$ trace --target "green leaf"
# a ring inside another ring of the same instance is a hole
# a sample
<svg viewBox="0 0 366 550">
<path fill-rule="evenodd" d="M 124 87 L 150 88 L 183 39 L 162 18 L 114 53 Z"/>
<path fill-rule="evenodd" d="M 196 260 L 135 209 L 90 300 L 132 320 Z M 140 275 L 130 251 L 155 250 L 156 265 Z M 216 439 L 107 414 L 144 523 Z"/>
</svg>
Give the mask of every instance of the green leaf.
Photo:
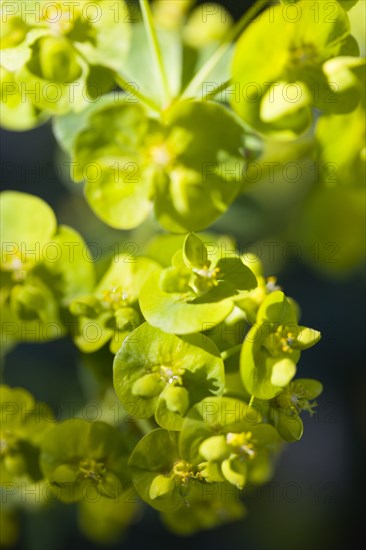
<svg viewBox="0 0 366 550">
<path fill-rule="evenodd" d="M 42 38 L 38 41 L 40 70 L 44 78 L 49 81 L 69 83 L 77 79 L 80 75 L 80 68 L 77 59 L 77 55 L 67 38 L 61 37 L 49 37 Z"/>
<path fill-rule="evenodd" d="M 13 261 L 17 252 L 20 256 L 21 248 L 21 243 L 30 259 L 35 258 L 39 263 L 41 254 L 42 247 L 48 243 L 56 231 L 56 218 L 51 208 L 41 199 L 35 196 L 24 193 L 13 191 L 5 191 L 1 193 L 1 243 L 2 249 L 6 251 L 11 244 L 15 247 Z M 37 259 L 37 250 L 39 251 Z"/>
<path fill-rule="evenodd" d="M 257 322 L 260 323 L 264 322 L 273 323 L 277 325 L 297 325 L 297 321 L 296 314 L 293 307 L 282 291 L 276 291 L 269 294 L 262 303 L 257 314 Z"/>
<path fill-rule="evenodd" d="M 293 360 L 287 357 L 279 360 L 273 360 L 271 377 L 270 381 L 273 386 L 278 386 L 283 387 L 287 385 L 293 378 L 296 373 L 296 365 Z"/>
<path fill-rule="evenodd" d="M 1 112 L 1 126 L 6 129 L 14 131 L 24 131 L 29 130 L 43 123 L 47 120 L 48 116 L 37 108 L 22 91 L 21 83 L 17 79 L 15 74 L 0 66 L 0 72 L 1 88 L 0 92 Z"/>
<path fill-rule="evenodd" d="M 0 385 L 1 417 L 2 428 L 1 441 L 2 453 L 0 464 L 1 483 L 13 483 L 24 479 L 28 483 L 36 482 L 42 480 L 42 474 L 39 468 L 39 449 L 40 441 L 52 426 L 55 420 L 52 412 L 43 402 L 36 402 L 33 396 L 26 390 L 22 388 L 11 388 L 5 385 Z"/>
<path fill-rule="evenodd" d="M 175 462 L 180 458 L 176 447 L 168 431 L 161 429 L 157 429 L 152 431 L 142 438 L 133 451 L 129 460 L 129 464 L 134 485 L 140 497 L 154 508 L 163 511 L 173 511 L 182 507 L 184 503 L 183 499 L 179 493 L 179 488 L 174 483 L 170 476 L 171 471 Z M 164 498 L 160 497 L 163 490 Z M 162 479 L 164 476 L 164 483 Z"/>
<path fill-rule="evenodd" d="M 62 115 L 55 116 L 53 119 L 53 132 L 59 144 L 67 153 L 71 154 L 74 147 L 75 141 L 80 133 L 87 128 L 90 117 L 95 113 L 111 106 L 123 103 L 126 99 L 125 94 L 108 93 L 104 95 L 97 100 L 87 105 L 82 111 L 77 113 L 72 112 Z"/>
<path fill-rule="evenodd" d="M 160 394 L 162 389 L 162 385 L 161 383 L 159 374 L 146 374 L 136 380 L 133 385 L 131 391 L 133 396 L 147 399 L 151 399 Z"/>
<path fill-rule="evenodd" d="M 95 41 L 76 41 L 76 48 L 87 58 L 89 63 L 95 65 L 101 65 L 117 71 L 122 69 L 126 66 L 127 56 L 129 49 L 131 37 L 131 29 L 130 18 L 128 14 L 128 4 L 123 0 L 119 0 L 118 5 L 115 4 L 114 0 L 98 0 L 98 15 L 92 23 L 92 26 L 95 33 Z"/>
<path fill-rule="evenodd" d="M 126 409 L 133 408 L 136 418 L 150 418 L 160 405 L 156 420 L 166 429 L 177 429 L 179 421 L 188 408 L 208 394 L 214 395 L 222 392 L 224 383 L 224 366 L 218 351 L 214 344 L 208 340 L 204 341 L 197 335 L 182 337 L 165 333 L 145 323 L 126 338 L 114 361 L 114 384 L 117 395 Z M 159 403 L 164 400 L 164 405 Z"/>
<path fill-rule="evenodd" d="M 162 290 L 167 293 L 177 293 L 181 294 L 186 293 L 191 291 L 189 284 L 191 277 L 191 273 L 188 269 L 186 272 L 181 269 L 178 269 L 174 267 L 164 269 L 161 273 L 159 281 L 159 285 Z"/>
<path fill-rule="evenodd" d="M 271 416 L 273 420 L 274 425 L 280 435 L 285 441 L 290 442 L 296 441 L 300 440 L 303 434 L 303 424 L 301 418 L 297 414 L 293 414 L 289 415 L 286 411 L 271 409 Z"/>
<path fill-rule="evenodd" d="M 57 288 L 62 292 L 63 299 L 61 304 L 66 305 L 76 298 L 91 291 L 95 284 L 95 270 L 91 255 L 84 240 L 79 233 L 70 227 L 61 225 L 59 226 L 56 234 L 49 245 L 50 251 L 53 249 L 58 252 L 45 257 L 45 268 L 51 273 L 53 277 L 62 279 Z"/>
<path fill-rule="evenodd" d="M 70 304 L 70 312 L 79 318 L 79 327 L 75 339 L 76 345 L 87 354 L 99 349 L 110 340 L 110 350 L 115 354 L 121 346 L 126 336 L 141 323 L 141 316 L 138 310 L 138 300 L 142 286 L 155 270 L 159 270 L 159 266 L 152 260 L 142 257 L 133 258 L 128 254 L 121 254 L 114 257 L 109 268 L 97 285 L 92 291 L 92 295 L 80 297 Z"/>
<path fill-rule="evenodd" d="M 314 191 L 306 205 L 296 224 L 296 232 L 299 243 L 317 242 L 317 253 L 307 251 L 303 256 L 311 266 L 329 276 L 338 277 L 348 274 L 360 266 L 364 258 L 365 240 L 363 235 L 364 211 L 362 202 L 364 191 L 359 184 L 364 178 L 364 171 L 358 158 L 354 164 L 336 164 L 328 165 L 329 174 L 325 176 L 329 179 L 335 179 L 339 177 L 339 185 L 321 186 Z M 334 134 L 342 137 L 341 142 L 346 146 L 349 135 L 348 133 Z M 355 234 L 361 235 L 359 239 L 352 239 Z M 330 175 L 334 168 L 335 176 Z M 332 140 L 338 141 L 333 136 Z M 359 148 L 353 151 L 361 151 Z"/>
<path fill-rule="evenodd" d="M 47 35 L 47 29 L 41 28 L 28 30 L 24 23 L 19 21 L 21 27 L 23 27 L 20 37 L 20 42 L 17 44 L 5 44 L 10 47 L 3 48 L 1 52 L 1 64 L 8 71 L 13 73 L 18 71 L 30 60 L 32 53 L 32 45 L 40 38 Z M 33 7 L 37 2 L 33 0 Z M 8 22 L 11 24 L 11 17 Z M 2 43 L 1 48 L 5 45 Z M 24 31 L 28 31 L 26 35 Z"/>
<path fill-rule="evenodd" d="M 219 323 L 229 315 L 233 308 L 233 301 L 227 298 L 217 302 L 197 303 L 185 301 L 184 295 L 180 293 L 168 293 L 161 289 L 159 273 L 154 273 L 141 289 L 140 300 L 140 304 L 141 310 L 145 318 L 150 324 L 159 328 L 168 333 L 183 334 L 189 334 L 206 330 Z"/>
<path fill-rule="evenodd" d="M 124 530 L 133 520 L 138 511 L 137 503 L 131 497 L 131 490 L 130 488 L 117 499 L 113 499 L 102 497 L 95 499 L 86 499 L 81 502 L 78 507 L 78 516 L 80 529 L 85 536 L 92 541 L 103 545 L 116 543 L 120 540 Z"/>
<path fill-rule="evenodd" d="M 169 511 L 163 513 L 162 519 L 167 528 L 175 534 L 181 536 L 185 536 L 223 525 L 233 521 L 240 521 L 245 515 L 246 511 L 243 504 L 238 498 L 238 492 L 234 489 L 227 483 L 211 483 L 207 486 L 198 485 L 192 488 L 187 499 L 189 506 L 184 506 L 175 512 Z M 225 498 L 221 497 L 225 493 Z"/>
<path fill-rule="evenodd" d="M 296 341 L 292 346 L 294 349 L 303 350 L 307 349 L 313 346 L 320 341 L 321 337 L 321 333 L 319 331 L 307 327 L 299 326 L 298 331 L 296 335 Z"/>
<path fill-rule="evenodd" d="M 184 261 L 189 268 L 201 268 L 207 265 L 208 259 L 207 250 L 203 242 L 193 233 L 189 233 L 186 238 L 183 247 L 183 255 Z"/>
<path fill-rule="evenodd" d="M 230 454 L 230 450 L 226 443 L 225 435 L 219 435 L 210 437 L 202 442 L 199 448 L 199 453 L 205 460 L 210 461 L 217 461 L 223 459 Z"/>
<path fill-rule="evenodd" d="M 35 53 L 27 63 L 21 68 L 17 74 L 18 81 L 24 83 L 30 89 L 36 89 L 37 93 L 31 96 L 31 100 L 38 109 L 46 111 L 47 113 L 63 115 L 71 110 L 78 112 L 84 108 L 89 98 L 87 93 L 86 84 L 89 73 L 89 68 L 86 62 L 79 55 L 77 58 L 78 71 L 77 75 L 73 80 L 59 81 L 50 81 L 43 73 L 38 61 L 38 50 L 42 48 L 42 44 L 38 41 L 32 47 Z M 60 79 L 65 75 L 60 75 Z M 72 74 L 70 78 L 75 77 Z"/>
<path fill-rule="evenodd" d="M 170 478 L 161 475 L 157 475 L 153 480 L 150 486 L 149 495 L 150 499 L 153 500 L 161 498 L 167 498 L 171 494 L 175 487 L 174 481 Z"/>
<path fill-rule="evenodd" d="M 121 67 L 121 71 L 126 77 L 128 81 L 141 88 L 141 92 L 148 96 L 160 105 L 163 105 L 160 89 L 159 77 L 154 70 L 154 66 L 151 62 L 151 52 L 145 29 L 143 23 L 135 22 L 132 28 L 131 44 L 129 50 L 128 55 Z M 157 28 L 158 40 L 163 57 L 163 61 L 168 79 L 170 90 L 173 96 L 177 95 L 181 87 L 182 57 L 182 48 L 181 39 L 178 33 Z"/>
<path fill-rule="evenodd" d="M 321 394 L 323 390 L 323 386 L 322 385 L 319 381 L 311 379 L 296 379 L 296 382 L 300 384 L 305 390 L 305 395 L 304 397 L 308 400 L 312 400 L 316 398 Z"/>
<path fill-rule="evenodd" d="M 122 159 L 121 168 L 117 167 L 117 173 L 113 173 L 112 168 L 114 159 L 112 159 L 110 164 L 99 164 L 100 176 L 94 181 L 87 181 L 85 189 L 85 195 L 93 210 L 100 219 L 110 226 L 117 229 L 131 229 L 141 224 L 147 217 L 151 209 L 150 196 L 150 183 L 145 181 L 132 181 L 131 174 L 131 169 L 138 170 L 133 163 L 128 162 Z"/>
<path fill-rule="evenodd" d="M 219 270 L 218 278 L 230 284 L 235 290 L 248 291 L 257 287 L 257 279 L 253 273 L 242 261 L 239 257 L 233 257 L 231 258 L 222 258 L 217 262 L 216 266 Z"/>
<path fill-rule="evenodd" d="M 150 124 L 152 128 L 156 126 L 155 122 L 149 122 L 141 106 L 127 103 L 107 106 L 91 114 L 87 126 L 74 140 L 74 157 L 78 168 L 72 177 L 76 180 L 86 179 L 85 195 L 92 208 L 103 221 L 113 227 L 127 229 L 139 225 L 148 215 L 151 209 L 151 194 L 153 190 L 153 175 L 151 168 L 143 170 L 146 160 L 139 152 L 143 145 L 143 141 Z"/>
<path fill-rule="evenodd" d="M 261 416 L 258 411 L 250 407 L 240 399 L 227 397 L 206 397 L 190 409 L 184 419 L 179 439 L 179 447 L 182 457 L 186 460 L 192 462 L 200 462 L 204 456 L 200 455 L 200 446 L 206 439 L 231 432 L 236 432 L 251 431 L 256 424 L 261 421 Z"/>
<path fill-rule="evenodd" d="M 233 485 L 239 488 L 239 489 L 243 489 L 246 481 L 247 473 L 247 465 L 245 462 L 241 462 L 238 457 L 230 457 L 222 462 L 221 466 L 224 477 Z"/>
<path fill-rule="evenodd" d="M 300 120 L 305 122 L 303 124 L 304 131 L 310 123 L 310 116 L 307 109 L 311 103 L 311 97 L 310 93 L 307 89 L 300 81 L 293 84 L 299 92 L 300 98 L 297 102 L 290 102 L 285 95 L 288 87 L 288 82 L 276 82 L 264 95 L 261 103 L 260 114 L 260 118 L 266 123 L 275 122 L 286 116 L 297 114 Z M 297 111 L 301 111 L 306 108 L 306 113 L 300 113 Z"/>
<path fill-rule="evenodd" d="M 346 10 L 348 10 L 352 8 L 359 0 L 337 0 L 342 7 Z"/>
<path fill-rule="evenodd" d="M 290 353 L 282 353 L 276 356 L 272 356 L 263 345 L 269 333 L 267 324 L 253 326 L 248 333 L 243 344 L 240 359 L 240 368 L 242 380 L 245 388 L 248 393 L 260 399 L 268 400 L 274 397 L 282 391 L 283 387 L 289 383 L 296 373 L 296 364 L 301 353 L 295 350 Z M 283 314 L 282 308 L 276 309 Z M 285 312 L 286 319 L 288 314 Z M 275 301 L 274 304 L 279 303 Z"/>
<path fill-rule="evenodd" d="M 221 59 L 207 74 L 203 82 L 196 81 L 195 86 L 191 84 L 193 80 L 199 71 L 208 61 L 215 52 L 218 46 L 217 42 L 212 42 L 197 49 L 185 43 L 183 53 L 183 71 L 182 80 L 184 86 L 190 86 L 189 92 L 185 87 L 185 97 L 194 98 L 201 98 L 221 84 L 230 80 L 230 68 L 232 64 L 233 51 L 234 47 L 228 47 Z M 225 92 L 217 98 L 224 102 L 227 98 Z M 222 12 L 223 8 L 221 5 L 218 9 Z"/>
<path fill-rule="evenodd" d="M 162 267 L 167 268 L 172 266 L 172 259 L 175 254 L 182 249 L 185 238 L 184 234 L 180 235 L 168 234 L 164 233 L 160 233 L 151 237 L 148 242 L 144 245 L 143 252 L 145 256 L 150 257 L 159 263 Z"/>
<path fill-rule="evenodd" d="M 73 419 L 56 424 L 48 433 L 42 442 L 40 462 L 42 470 L 60 501 L 73 502 L 86 498 L 86 487 L 93 486 L 100 495 L 116 499 L 122 492 L 123 483 L 127 483 L 128 479 L 127 464 L 127 452 L 125 440 L 121 433 L 109 425 L 102 422 L 90 422 L 79 419 Z"/>
<path fill-rule="evenodd" d="M 164 399 L 166 403 L 167 408 L 171 412 L 180 414 L 182 417 L 187 412 L 190 403 L 188 391 L 184 387 L 171 386 L 167 386 L 164 392 Z"/>
<path fill-rule="evenodd" d="M 318 96 L 325 95 L 324 86 L 323 62 L 342 54 L 342 50 L 350 32 L 350 25 L 346 12 L 338 5 L 331 22 L 323 23 L 327 16 L 320 5 L 319 21 L 315 22 L 313 5 L 305 0 L 300 0 L 296 5 L 297 13 L 302 15 L 291 20 L 283 6 L 278 5 L 265 12 L 244 31 L 236 46 L 232 69 L 232 77 L 237 86 L 238 92 L 231 97 L 231 106 L 247 123 L 258 131 L 280 139 L 294 139 L 311 125 L 312 117 L 310 107 L 337 109 L 338 100 L 332 105 L 318 101 Z"/>
<path fill-rule="evenodd" d="M 236 197 L 241 186 L 243 168 L 245 163 L 242 151 L 245 133 L 244 129 L 225 107 L 211 102 L 202 103 L 186 101 L 171 109 L 169 116 L 170 141 L 175 155 L 174 163 L 168 174 L 169 178 L 159 182 L 154 206 L 156 216 L 163 227 L 172 232 L 198 231 L 203 230 L 227 210 Z M 207 128 L 211 129 L 207 140 Z"/>
<path fill-rule="evenodd" d="M 79 318 L 78 329 L 75 334 L 74 341 L 77 347 L 84 353 L 93 353 L 100 349 L 112 339 L 115 335 L 116 331 L 108 325 L 112 318 L 112 314 L 109 312 L 100 314 L 96 319 L 93 315 L 91 318 L 83 316 Z M 72 307 L 70 311 L 76 311 Z M 76 304 L 80 303 L 78 300 Z"/>
</svg>

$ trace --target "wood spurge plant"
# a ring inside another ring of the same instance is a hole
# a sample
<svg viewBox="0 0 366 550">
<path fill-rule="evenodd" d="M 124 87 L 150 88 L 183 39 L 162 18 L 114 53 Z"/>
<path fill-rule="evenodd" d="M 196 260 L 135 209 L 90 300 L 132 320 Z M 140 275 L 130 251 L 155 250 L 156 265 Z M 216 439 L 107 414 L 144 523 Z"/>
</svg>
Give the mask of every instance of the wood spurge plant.
<svg viewBox="0 0 366 550">
<path fill-rule="evenodd" d="M 285 445 L 303 436 L 302 412 L 313 414 L 323 385 L 308 377 L 300 362 L 301 354 L 320 340 L 320 331 L 301 325 L 300 305 L 284 291 L 258 253 L 241 250 L 233 234 L 240 235 L 229 216 L 245 196 L 263 195 L 269 222 L 271 207 L 279 209 L 294 241 L 326 243 L 329 226 L 337 225 L 344 252 L 341 263 L 320 266 L 332 272 L 351 270 L 362 258 L 363 251 L 348 237 L 348 219 L 338 216 L 339 208 L 351 209 L 353 224 L 362 225 L 361 184 L 364 174 L 365 65 L 348 16 L 363 3 L 356 0 L 313 2 L 305 0 L 257 0 L 236 22 L 222 6 L 213 3 L 196 6 L 194 0 L 95 0 L 56 1 L 2 0 L 1 77 L 2 124 L 7 130 L 24 131 L 49 122 L 60 147 L 59 158 L 70 168 L 68 190 L 82 186 L 85 199 L 96 217 L 120 234 L 118 250 L 98 256 L 90 241 L 73 228 L 58 223 L 52 208 L 36 195 L 10 190 L 1 193 L 1 279 L 2 339 L 6 353 L 18 344 L 48 342 L 67 337 L 74 342 L 81 366 L 94 381 L 85 384 L 85 399 L 70 415 L 57 415 L 51 403 L 38 402 L 25 388 L 8 386 L 6 376 L 1 387 L 1 482 L 4 493 L 4 525 L 24 506 L 23 489 L 32 487 L 40 495 L 39 506 L 77 503 L 80 528 L 88 538 L 104 543 L 114 542 L 138 516 L 143 502 L 158 511 L 167 529 L 186 535 L 242 518 L 246 512 L 241 495 L 247 483 L 262 485 L 273 477 L 274 465 Z M 285 194 L 300 197 L 289 207 L 279 190 L 284 177 L 278 167 L 285 162 L 318 169 L 313 187 L 302 181 Z M 251 177 L 251 168 L 273 167 L 271 187 Z M 93 403 L 101 413 L 92 418 L 86 412 Z M 259 239 L 269 233 L 265 226 Z"/>
</svg>

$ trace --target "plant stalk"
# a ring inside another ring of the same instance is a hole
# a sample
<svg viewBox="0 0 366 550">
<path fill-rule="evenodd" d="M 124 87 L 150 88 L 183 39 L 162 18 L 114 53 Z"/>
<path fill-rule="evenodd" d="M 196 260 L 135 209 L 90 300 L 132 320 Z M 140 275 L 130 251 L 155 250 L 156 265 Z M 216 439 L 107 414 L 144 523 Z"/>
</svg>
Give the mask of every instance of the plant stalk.
<svg viewBox="0 0 366 550">
<path fill-rule="evenodd" d="M 221 353 L 221 357 L 224 361 L 231 357 L 232 356 L 240 352 L 241 348 L 242 348 L 242 344 L 240 344 L 238 345 L 233 347 L 229 349 L 224 351 Z"/>
<path fill-rule="evenodd" d="M 129 91 L 138 99 L 147 106 L 156 112 L 160 112 L 160 107 L 152 100 L 143 94 L 137 89 L 135 85 L 134 86 L 129 82 L 119 73 L 115 73 L 115 81 L 120 87 L 125 89 Z"/>
<path fill-rule="evenodd" d="M 151 10 L 149 0 L 139 0 L 145 27 L 147 34 L 151 52 L 152 54 L 156 69 L 157 75 L 160 79 L 163 96 L 164 105 L 168 105 L 171 99 L 170 95 L 169 82 L 165 68 L 162 54 Z"/>
<path fill-rule="evenodd" d="M 138 419 L 140 420 L 136 420 L 136 424 L 143 435 L 145 435 L 151 432 L 154 428 L 151 424 L 149 420 L 145 419 Z"/>
<path fill-rule="evenodd" d="M 187 99 L 194 96 L 198 86 L 202 85 L 210 74 L 230 48 L 232 44 L 265 6 L 269 4 L 270 0 L 258 0 L 251 8 L 247 10 L 241 18 L 222 40 L 218 48 L 210 58 L 206 62 L 196 74 L 183 91 L 181 95 L 181 99 Z"/>
</svg>

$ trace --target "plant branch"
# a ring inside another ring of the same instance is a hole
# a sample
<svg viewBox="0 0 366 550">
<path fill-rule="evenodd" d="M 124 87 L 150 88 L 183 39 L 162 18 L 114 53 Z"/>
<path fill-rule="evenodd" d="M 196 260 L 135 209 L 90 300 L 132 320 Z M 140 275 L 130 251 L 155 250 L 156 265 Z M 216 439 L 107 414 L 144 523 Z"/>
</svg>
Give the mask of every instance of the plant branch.
<svg viewBox="0 0 366 550">
<path fill-rule="evenodd" d="M 115 80 L 120 87 L 131 92 L 133 95 L 143 103 L 148 106 L 153 110 L 157 112 L 161 111 L 160 107 L 152 100 L 139 91 L 136 87 L 136 85 L 133 85 L 129 82 L 119 73 L 115 73 Z"/>
<path fill-rule="evenodd" d="M 221 353 L 221 357 L 224 361 L 231 357 L 232 356 L 240 352 L 241 348 L 242 348 L 242 344 L 239 344 L 229 349 L 224 351 Z"/>
<path fill-rule="evenodd" d="M 202 96 L 201 101 L 204 102 L 214 97 L 219 93 L 229 88 L 233 81 L 229 80 L 228 81 L 221 83 L 223 84 L 218 85 L 212 90 L 203 95 Z"/>
<path fill-rule="evenodd" d="M 145 435 L 151 432 L 154 428 L 150 421 L 146 419 L 138 419 L 140 420 L 136 420 L 136 424 L 143 435 Z"/>
<path fill-rule="evenodd" d="M 160 79 L 164 101 L 165 104 L 168 104 L 170 100 L 170 94 L 169 83 L 160 46 L 158 40 L 158 38 L 149 2 L 149 0 L 139 0 L 145 27 L 147 34 L 151 52 L 152 54 L 156 69 L 157 75 Z"/>
<path fill-rule="evenodd" d="M 259 0 L 247 11 L 222 40 L 222 42 L 214 53 L 199 70 L 183 91 L 181 95 L 181 99 L 186 99 L 195 94 L 197 87 L 201 85 L 221 60 L 230 48 L 232 44 L 242 32 L 252 21 L 265 6 L 269 4 L 270 0 Z"/>
</svg>

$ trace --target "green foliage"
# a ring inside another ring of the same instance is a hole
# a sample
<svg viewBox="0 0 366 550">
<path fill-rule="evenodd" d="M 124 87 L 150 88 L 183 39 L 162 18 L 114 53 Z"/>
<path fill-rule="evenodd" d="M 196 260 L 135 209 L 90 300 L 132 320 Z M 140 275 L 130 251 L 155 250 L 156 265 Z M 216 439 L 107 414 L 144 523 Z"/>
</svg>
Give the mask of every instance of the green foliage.
<svg viewBox="0 0 366 550">
<path fill-rule="evenodd" d="M 67 330 L 63 322 L 63 314 L 71 300 L 91 289 L 95 280 L 94 268 L 90 254 L 82 237 L 74 230 L 66 226 L 57 226 L 55 215 L 49 206 L 39 198 L 28 194 L 10 191 L 6 191 L 1 194 L 1 302 L 3 310 L 2 327 L 4 341 L 40 341 L 59 338 L 65 334 Z"/>
<path fill-rule="evenodd" d="M 115 429 L 107 424 L 100 422 L 91 422 L 75 419 L 71 419 L 55 425 L 47 434 L 42 443 L 40 461 L 41 468 L 45 476 L 50 482 L 52 488 L 60 499 L 65 502 L 74 502 L 86 498 L 89 486 L 95 488 L 98 493 L 104 497 L 113 499 L 121 495 L 124 485 L 128 483 L 127 460 L 128 448 L 122 435 Z"/>
<path fill-rule="evenodd" d="M 301 351 L 315 345 L 319 340 L 321 335 L 318 331 L 305 327 L 299 326 L 295 309 L 291 303 L 281 291 L 275 291 L 267 296 L 259 308 L 257 314 L 256 322 L 247 334 L 242 347 L 241 356 L 241 373 L 244 386 L 249 393 L 260 399 L 271 399 L 281 392 L 283 388 L 289 384 L 296 374 L 296 365 L 299 360 Z"/>
<path fill-rule="evenodd" d="M 1 81 L 0 95 L 1 113 L 2 111 L 1 123 L 2 127 L 11 130 L 23 131 L 28 130 L 47 120 L 48 116 L 27 98 L 22 95 L 20 85 L 15 76 L 12 72 L 0 66 L 0 83 Z"/>
<path fill-rule="evenodd" d="M 89 110 L 86 124 L 80 132 L 72 126 L 73 135 L 72 159 L 74 163 L 73 178 L 77 181 L 86 180 L 85 195 L 92 208 L 102 220 L 113 227 L 124 229 L 136 227 L 146 219 L 153 205 L 158 220 L 165 229 L 176 232 L 204 229 L 225 211 L 239 193 L 242 181 L 241 172 L 245 164 L 241 151 L 244 145 L 245 134 L 244 129 L 228 110 L 214 103 L 184 102 L 170 108 L 161 124 L 150 116 L 140 104 L 130 103 L 127 96 L 121 96 L 118 102 L 111 94 L 110 102 L 102 101 L 100 109 L 96 106 Z M 71 125 L 61 119 L 58 124 L 62 131 Z M 208 137 L 206 128 L 211 131 Z"/>
<path fill-rule="evenodd" d="M 269 418 L 283 439 L 289 442 L 299 440 L 303 433 L 303 425 L 300 416 L 300 412 L 304 410 L 309 412 L 310 416 L 314 414 L 314 409 L 317 404 L 310 402 L 319 396 L 323 390 L 321 383 L 315 380 L 307 379 L 297 379 L 292 382 L 279 394 L 269 403 Z"/>
<path fill-rule="evenodd" d="M 224 365 L 217 348 L 209 339 L 194 335 L 182 337 L 164 333 L 159 329 L 145 323 L 127 337 L 116 356 L 114 364 L 114 383 L 117 394 L 125 408 L 134 410 L 136 418 L 148 418 L 154 415 L 158 424 L 167 429 L 179 431 L 184 416 L 189 407 L 206 396 L 222 393 L 224 385 Z"/>
<path fill-rule="evenodd" d="M 294 229 L 299 242 L 309 241 L 318 243 L 319 250 L 324 251 L 320 262 L 316 262 L 315 265 L 324 272 L 342 276 L 361 264 L 364 258 L 365 244 L 364 232 L 365 214 L 363 204 L 364 200 L 364 183 L 366 179 L 365 164 L 365 113 L 364 104 L 360 104 L 351 114 L 321 116 L 316 128 L 317 150 L 317 158 L 319 170 L 319 184 L 304 205 L 304 209 Z M 307 250 L 306 259 L 314 264 L 314 260 Z M 335 135 L 343 136 L 341 141 L 333 139 Z M 359 235 L 356 240 L 353 235 Z"/>
<path fill-rule="evenodd" d="M 226 397 L 223 398 L 206 398 L 189 411 L 184 421 L 180 435 L 179 442 L 180 450 L 183 457 L 190 462 L 201 464 L 201 474 L 207 482 L 228 482 L 240 489 L 249 481 L 259 482 L 258 465 L 263 474 L 263 483 L 266 479 L 267 463 L 270 459 L 268 452 L 276 449 L 280 440 L 277 431 L 270 425 L 261 423 L 260 414 L 254 409 L 249 407 L 243 402 Z"/>
<path fill-rule="evenodd" d="M 43 478 L 39 466 L 39 457 L 41 440 L 45 433 L 48 432 L 54 421 L 52 411 L 43 403 L 37 402 L 29 392 L 21 388 L 11 388 L 5 385 L 0 385 L 1 403 L 1 480 L 2 484 L 20 481 L 36 482 Z"/>
<path fill-rule="evenodd" d="M 207 249 L 201 240 L 194 234 L 187 234 L 182 250 L 178 250 L 172 258 L 172 266 L 154 274 L 145 284 L 141 290 L 140 305 L 143 314 L 150 324 L 160 328 L 166 332 L 178 334 L 188 334 L 205 330 L 210 326 L 222 322 L 231 312 L 234 306 L 234 299 L 240 298 L 242 292 L 256 287 L 256 278 L 250 270 L 235 253 L 225 253 L 228 257 L 221 257 L 222 251 L 212 253 L 212 260 L 208 259 Z"/>
<path fill-rule="evenodd" d="M 363 62 L 351 56 L 357 56 L 359 52 L 355 41 L 350 34 L 350 26 L 348 16 L 342 7 L 337 4 L 334 15 L 330 21 L 320 6 L 321 14 L 316 16 L 310 3 L 303 0 L 296 3 L 295 15 L 281 6 L 275 6 L 271 12 L 266 12 L 244 32 L 237 45 L 233 65 L 233 80 L 239 84 L 241 97 L 239 101 L 231 101 L 232 108 L 240 114 L 246 122 L 262 133 L 268 133 L 273 136 L 291 139 L 304 132 L 312 123 L 312 107 L 330 113 L 342 113 L 351 111 L 356 107 L 360 97 L 358 81 L 347 67 Z M 257 55 L 248 56 L 247 51 L 261 52 Z"/>
<path fill-rule="evenodd" d="M 1 42 L 1 64 L 6 72 L 2 76 L 2 82 L 6 85 L 5 95 L 2 99 L 6 108 L 5 126 L 15 129 L 23 129 L 16 121 L 16 115 L 22 115 L 24 109 L 27 116 L 26 129 L 38 123 L 39 118 L 35 114 L 40 111 L 50 114 L 63 114 L 71 111 L 80 111 L 94 99 L 95 95 L 99 96 L 112 87 L 115 71 L 119 70 L 126 55 L 130 39 L 130 27 L 127 16 L 123 17 L 118 28 L 114 23 L 115 17 L 112 0 L 96 0 L 93 13 L 85 1 L 77 3 L 60 1 L 46 7 L 33 0 L 27 3 L 27 10 L 21 0 L 17 0 L 11 13 L 7 13 L 4 22 L 4 36 Z M 120 9 L 127 9 L 121 0 Z M 27 93 L 27 89 L 35 90 L 35 93 Z M 20 95 L 20 100 L 16 101 L 14 97 Z M 10 114 L 14 116 L 13 124 Z M 25 99 L 26 108 L 22 105 Z"/>
<path fill-rule="evenodd" d="M 112 544 L 118 542 L 123 534 L 126 528 L 135 518 L 138 508 L 137 504 L 131 501 L 129 494 L 130 492 L 128 489 L 127 492 L 121 494 L 118 498 L 112 499 L 105 497 L 101 497 L 95 500 L 84 500 L 80 503 L 78 519 L 80 528 L 84 535 L 92 541 L 102 544 Z"/>
<path fill-rule="evenodd" d="M 75 336 L 75 342 L 81 351 L 91 353 L 101 348 L 106 342 L 110 341 L 110 350 L 115 354 L 121 346 L 126 336 L 140 324 L 142 320 L 138 305 L 138 300 L 141 288 L 144 283 L 159 267 L 154 261 L 141 257 L 131 260 L 130 254 L 122 254 L 114 257 L 110 267 L 93 290 L 91 294 L 79 297 L 70 304 L 70 311 L 79 320 L 79 328 Z"/>
</svg>

